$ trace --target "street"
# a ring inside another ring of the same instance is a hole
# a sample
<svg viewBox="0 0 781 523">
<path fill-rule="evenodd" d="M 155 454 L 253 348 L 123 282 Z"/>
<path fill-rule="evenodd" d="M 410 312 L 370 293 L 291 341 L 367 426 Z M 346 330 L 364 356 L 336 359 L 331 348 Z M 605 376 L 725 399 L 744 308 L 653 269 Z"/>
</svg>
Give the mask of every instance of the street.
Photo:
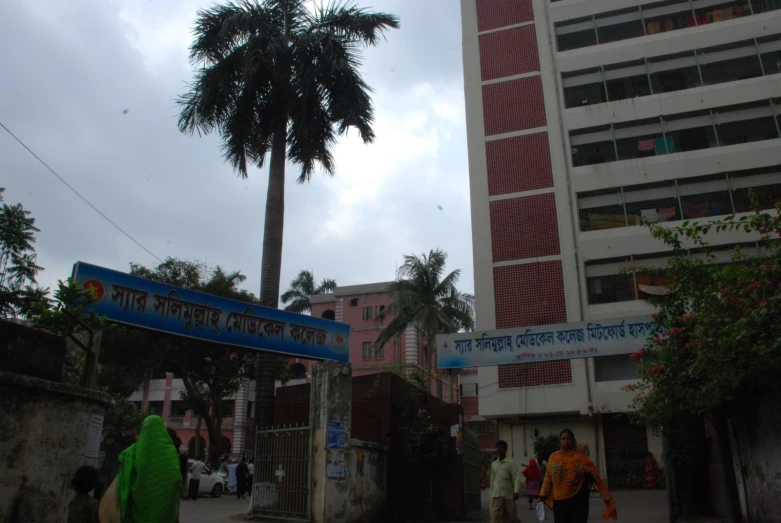
<svg viewBox="0 0 781 523">
<path fill-rule="evenodd" d="M 239 501 L 233 496 L 224 496 L 220 498 L 201 497 L 198 501 L 182 501 L 180 507 L 180 523 L 219 523 L 231 521 L 242 521 L 249 508 L 249 499 Z M 662 490 L 646 491 L 621 491 L 613 492 L 617 505 L 620 520 L 635 523 L 667 523 L 666 493 Z M 481 506 L 482 504 L 481 516 L 476 514 L 468 520 L 486 523 L 490 520 L 488 510 L 490 499 L 490 491 L 485 490 L 482 495 Z M 601 516 L 603 505 L 600 497 L 592 497 L 589 523 L 605 522 Z M 529 510 L 524 497 L 518 503 L 520 521 L 524 523 L 536 521 L 536 513 Z M 547 511 L 549 521 L 553 521 L 552 511 Z"/>
<path fill-rule="evenodd" d="M 237 500 L 235 495 L 224 495 L 220 498 L 202 497 L 197 501 L 187 500 L 182 500 L 180 506 L 180 517 L 179 519 L 181 523 L 221 523 L 231 521 L 243 521 L 249 509 L 249 498 L 242 500 Z"/>
</svg>

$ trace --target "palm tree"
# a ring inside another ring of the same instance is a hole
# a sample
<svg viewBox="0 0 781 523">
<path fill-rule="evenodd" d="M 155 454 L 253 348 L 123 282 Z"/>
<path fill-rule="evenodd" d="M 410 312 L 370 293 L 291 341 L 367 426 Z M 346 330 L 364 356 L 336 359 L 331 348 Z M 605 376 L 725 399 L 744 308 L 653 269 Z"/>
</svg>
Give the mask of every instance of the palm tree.
<svg viewBox="0 0 781 523">
<path fill-rule="evenodd" d="M 455 270 L 443 277 L 447 255 L 439 249 L 434 249 L 427 255 L 405 255 L 403 265 L 398 269 L 397 280 L 390 285 L 389 292 L 393 299 L 392 304 L 378 315 L 377 320 L 381 322 L 387 317 L 391 318 L 376 340 L 375 346 L 382 347 L 392 339 L 401 336 L 410 325 L 416 325 L 423 337 L 426 346 L 431 350 L 435 347 L 436 334 L 458 332 L 464 330 L 474 330 L 474 299 L 472 295 L 460 292 L 456 286 L 460 276 L 460 270 Z"/>
<path fill-rule="evenodd" d="M 248 176 L 248 163 L 263 168 L 269 155 L 269 179 L 265 212 L 260 297 L 261 305 L 278 308 L 284 216 L 285 165 L 287 161 L 300 166 L 299 183 L 309 181 L 317 164 L 329 175 L 334 175 L 332 148 L 338 137 L 354 126 L 365 143 L 374 141 L 371 90 L 359 73 L 361 47 L 376 45 L 386 29 L 399 27 L 398 17 L 389 14 L 370 12 L 356 7 L 348 1 L 335 1 L 324 7 L 313 1 L 313 11 L 308 10 L 304 0 L 240 0 L 199 11 L 189 57 L 198 70 L 188 92 L 180 100 L 179 130 L 186 133 L 217 133 L 221 136 L 225 158 L 243 178 Z M 273 356 L 262 355 L 258 359 L 256 395 L 257 422 L 259 426 L 269 425 L 273 415 L 274 374 L 272 368 Z"/>
<path fill-rule="evenodd" d="M 323 279 L 317 287 L 316 285 L 313 272 L 307 270 L 303 270 L 290 282 L 290 287 L 281 297 L 282 303 L 286 305 L 285 310 L 290 312 L 299 313 L 311 312 L 310 296 L 320 294 L 333 293 L 336 287 L 336 281 L 332 279 Z"/>
</svg>

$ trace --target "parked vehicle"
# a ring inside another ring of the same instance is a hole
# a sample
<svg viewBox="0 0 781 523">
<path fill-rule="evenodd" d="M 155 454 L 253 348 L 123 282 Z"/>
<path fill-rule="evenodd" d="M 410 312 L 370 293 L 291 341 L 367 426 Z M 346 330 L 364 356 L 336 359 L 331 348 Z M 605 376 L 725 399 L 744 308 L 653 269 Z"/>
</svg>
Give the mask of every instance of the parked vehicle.
<svg viewBox="0 0 781 523">
<path fill-rule="evenodd" d="M 226 482 L 221 475 L 213 471 L 208 465 L 204 464 L 201 472 L 199 488 L 199 495 L 209 495 L 216 498 L 220 497 L 225 490 L 225 484 Z M 194 461 L 194 460 L 188 460 L 188 470 L 193 465 Z M 187 477 L 187 482 L 189 485 L 190 473 L 188 472 Z"/>
</svg>

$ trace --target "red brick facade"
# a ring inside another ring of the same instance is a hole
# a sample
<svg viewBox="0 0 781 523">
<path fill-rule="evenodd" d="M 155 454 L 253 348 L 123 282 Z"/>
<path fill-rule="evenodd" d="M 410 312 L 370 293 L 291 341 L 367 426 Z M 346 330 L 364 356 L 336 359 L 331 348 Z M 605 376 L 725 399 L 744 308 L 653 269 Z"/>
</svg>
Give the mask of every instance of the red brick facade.
<svg viewBox="0 0 781 523">
<path fill-rule="evenodd" d="M 526 387 L 572 383 L 572 377 L 571 364 L 570 360 L 561 360 L 557 361 L 534 362 L 519 364 L 501 365 L 498 369 L 498 384 L 500 389 L 505 388 L 511 388 Z"/>
<path fill-rule="evenodd" d="M 486 153 L 489 195 L 492 196 L 552 187 L 553 181 L 548 136 L 546 132 L 532 134 L 486 142 Z"/>
<path fill-rule="evenodd" d="M 547 126 L 541 80 L 539 76 L 524 78 L 482 86 L 485 133 L 487 136 Z"/>
<path fill-rule="evenodd" d="M 481 77 L 483 81 L 491 80 L 540 70 L 535 29 L 534 24 L 526 26 L 480 35 L 479 40 L 481 68 Z"/>
<path fill-rule="evenodd" d="M 494 262 L 534 258 L 559 254 L 560 250 L 554 193 L 547 193 L 532 196 L 492 201 L 490 206 L 491 237 Z"/>
<path fill-rule="evenodd" d="M 567 321 L 561 261 L 550 261 L 546 262 L 531 263 L 494 268 L 496 323 L 497 329 L 547 324 L 562 323 Z"/>
<path fill-rule="evenodd" d="M 532 0 L 477 0 L 478 31 L 485 31 L 507 26 L 532 21 L 534 17 L 532 6 Z"/>
</svg>

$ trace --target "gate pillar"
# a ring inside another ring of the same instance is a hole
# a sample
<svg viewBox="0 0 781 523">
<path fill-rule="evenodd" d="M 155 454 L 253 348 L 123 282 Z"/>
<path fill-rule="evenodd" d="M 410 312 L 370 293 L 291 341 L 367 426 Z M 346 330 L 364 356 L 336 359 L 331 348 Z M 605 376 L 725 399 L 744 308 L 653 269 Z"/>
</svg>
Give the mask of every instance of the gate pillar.
<svg viewBox="0 0 781 523">
<path fill-rule="evenodd" d="M 312 523 L 337 523 L 351 520 L 351 508 L 349 502 L 349 482 L 351 472 L 348 468 L 349 461 L 352 396 L 352 370 L 350 364 L 332 361 L 327 361 L 313 365 L 312 372 L 310 411 L 310 424 L 313 430 L 312 481 Z"/>
</svg>

